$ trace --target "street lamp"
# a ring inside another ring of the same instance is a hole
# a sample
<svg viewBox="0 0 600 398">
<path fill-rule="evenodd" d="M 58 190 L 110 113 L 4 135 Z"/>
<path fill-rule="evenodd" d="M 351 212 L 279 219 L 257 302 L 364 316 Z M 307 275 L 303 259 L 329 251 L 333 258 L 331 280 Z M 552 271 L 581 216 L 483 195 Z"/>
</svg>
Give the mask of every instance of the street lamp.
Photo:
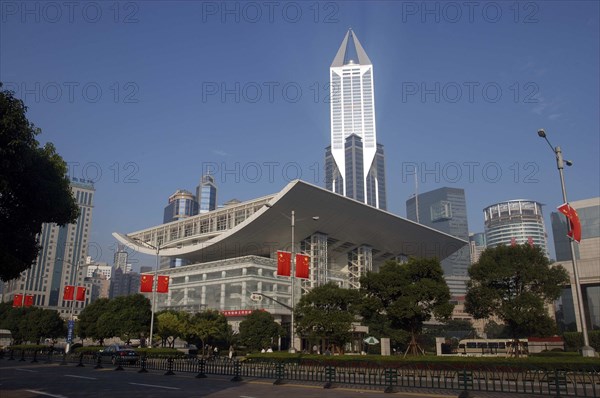
<svg viewBox="0 0 600 398">
<path fill-rule="evenodd" d="M 289 352 L 296 353 L 295 342 L 295 328 L 294 330 L 295 322 L 294 308 L 295 306 L 295 271 L 296 265 L 294 248 L 295 250 L 295 210 L 291 210 L 291 216 L 289 217 L 291 224 L 291 260 L 290 258 L 291 264 L 290 282 L 291 286 L 291 304 L 290 308 L 291 312 L 290 337 L 291 339 Z M 318 221 L 320 217 L 315 216 L 311 218 L 314 221 Z M 265 206 L 268 208 L 272 208 L 271 204 L 267 203 Z M 288 215 L 283 214 L 287 218 Z"/>
<path fill-rule="evenodd" d="M 152 348 L 153 336 L 153 331 L 154 319 L 156 300 L 156 290 L 157 276 L 159 265 L 159 261 L 160 245 L 158 244 L 155 246 L 147 242 L 140 240 L 134 237 L 133 240 L 156 251 L 156 266 L 153 274 L 152 291 L 151 316 L 151 320 L 149 340 L 149 347 Z"/>
<path fill-rule="evenodd" d="M 70 345 L 71 347 L 74 331 L 74 319 L 73 321 L 74 313 L 74 306 L 75 298 L 72 298 L 70 305 L 70 312 L 68 324 L 67 344 L 66 345 L 65 352 L 68 353 L 70 352 Z M 79 271 L 79 266 L 82 260 L 81 259 L 75 264 L 71 263 L 71 262 L 61 258 L 56 258 L 56 260 L 69 264 L 76 270 L 72 274 L 70 278 L 71 286 L 75 287 L 77 279 L 77 275 Z"/>
<path fill-rule="evenodd" d="M 578 303 L 577 308 L 579 315 L 582 333 L 583 334 L 584 346 L 581 348 L 583 357 L 595 357 L 595 349 L 589 345 L 589 341 L 587 328 L 584 310 L 584 306 L 580 282 L 575 249 L 575 244 L 573 239 L 569 237 L 572 263 L 576 294 Z M 542 129 L 538 130 L 538 137 L 544 138 L 556 156 L 557 167 L 559 172 L 560 179 L 563 198 L 563 203 L 568 203 L 564 177 L 564 164 L 566 163 L 568 167 L 574 165 L 571 161 L 563 159 L 561 148 L 559 146 L 553 147 L 548 139 L 544 130 Z M 570 224 L 568 224 L 570 230 Z"/>
</svg>

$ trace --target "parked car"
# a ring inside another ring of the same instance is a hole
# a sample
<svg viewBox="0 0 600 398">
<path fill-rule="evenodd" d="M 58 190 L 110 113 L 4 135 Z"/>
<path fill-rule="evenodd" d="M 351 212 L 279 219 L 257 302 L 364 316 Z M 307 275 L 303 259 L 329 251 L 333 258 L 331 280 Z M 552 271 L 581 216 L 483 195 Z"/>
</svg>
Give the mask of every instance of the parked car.
<svg viewBox="0 0 600 398">
<path fill-rule="evenodd" d="M 110 359 L 113 364 L 117 364 L 117 362 L 124 363 L 135 364 L 139 360 L 139 356 L 137 352 L 133 349 L 125 346 L 117 345 L 110 345 L 99 351 L 99 354 L 103 357 L 110 357 Z"/>
</svg>

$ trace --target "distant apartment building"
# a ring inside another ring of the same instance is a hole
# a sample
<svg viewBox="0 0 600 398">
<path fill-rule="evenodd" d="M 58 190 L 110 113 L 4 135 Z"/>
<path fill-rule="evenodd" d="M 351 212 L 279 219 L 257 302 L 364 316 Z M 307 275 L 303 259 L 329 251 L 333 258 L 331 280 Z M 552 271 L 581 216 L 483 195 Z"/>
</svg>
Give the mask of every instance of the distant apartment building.
<svg viewBox="0 0 600 398">
<path fill-rule="evenodd" d="M 480 232 L 481 233 L 470 233 L 469 236 L 470 260 L 471 264 L 475 263 L 480 259 L 481 253 L 485 250 L 486 246 L 485 234 Z"/>
<path fill-rule="evenodd" d="M 80 215 L 75 223 L 62 226 L 52 223 L 44 223 L 38 237 L 41 248 L 36 263 L 29 269 L 23 272 L 20 277 L 6 283 L 5 299 L 12 300 L 15 294 L 34 294 L 34 306 L 57 310 L 64 318 L 70 314 L 72 302 L 63 300 L 63 288 L 68 285 L 84 285 L 83 265 L 87 256 L 88 244 L 92 221 L 93 203 L 95 190 L 91 181 L 71 177 L 71 190 L 80 210 Z M 77 315 L 89 300 L 89 296 L 85 302 L 78 301 L 74 303 L 74 314 Z"/>
</svg>

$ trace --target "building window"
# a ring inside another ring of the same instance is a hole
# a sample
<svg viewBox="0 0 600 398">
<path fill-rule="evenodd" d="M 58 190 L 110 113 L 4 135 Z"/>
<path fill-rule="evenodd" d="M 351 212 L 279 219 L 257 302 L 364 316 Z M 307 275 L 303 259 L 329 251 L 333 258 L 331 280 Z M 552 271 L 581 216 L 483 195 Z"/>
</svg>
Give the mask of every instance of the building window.
<svg viewBox="0 0 600 398">
<path fill-rule="evenodd" d="M 443 221 L 452 219 L 452 209 L 450 201 L 440 201 L 433 204 L 430 208 L 431 221 L 434 222 L 439 221 Z"/>
</svg>

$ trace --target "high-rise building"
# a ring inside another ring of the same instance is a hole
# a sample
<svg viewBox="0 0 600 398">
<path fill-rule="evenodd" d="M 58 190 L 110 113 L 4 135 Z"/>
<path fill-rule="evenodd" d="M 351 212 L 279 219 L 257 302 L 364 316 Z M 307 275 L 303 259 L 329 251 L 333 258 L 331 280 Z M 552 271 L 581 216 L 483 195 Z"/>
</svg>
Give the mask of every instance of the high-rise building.
<svg viewBox="0 0 600 398">
<path fill-rule="evenodd" d="M 523 244 L 527 243 L 541 247 L 548 257 L 547 242 L 547 236 L 542 211 L 542 204 L 535 201 L 518 199 L 497 203 L 487 207 L 484 210 L 485 236 L 487 247 L 495 247 L 500 245 Z"/>
<path fill-rule="evenodd" d="M 575 245 L 579 275 L 584 306 L 583 305 L 588 330 L 600 329 L 600 197 L 570 202 L 570 204 L 577 212 L 580 220 L 582 232 L 581 241 Z M 569 238 L 567 236 L 567 222 L 565 216 L 554 211 L 551 215 L 552 227 L 557 260 L 571 275 L 571 286 L 564 289 L 558 304 L 556 319 L 561 330 L 581 330 L 581 326 L 578 312 L 574 310 L 578 298 L 573 287 L 574 283 L 573 268 L 571 258 Z"/>
<path fill-rule="evenodd" d="M 469 239 L 465 194 L 464 189 L 444 187 L 435 190 L 419 194 L 406 201 L 407 218 L 411 220 L 466 241 Z M 453 254 L 440 262 L 445 276 L 453 296 L 460 296 L 466 294 L 466 284 L 468 280 L 468 268 L 470 264 L 470 250 L 467 244 Z"/>
<path fill-rule="evenodd" d="M 352 30 L 349 29 L 330 67 L 331 125 L 331 145 L 326 148 L 325 164 L 326 188 L 337 193 L 381 209 L 387 209 L 384 154 L 383 145 L 377 144 L 373 76 L 373 66 L 369 58 Z"/>
<path fill-rule="evenodd" d="M 180 189 L 169 197 L 168 204 L 165 208 L 163 222 L 167 223 L 187 218 L 198 214 L 199 208 L 197 198 L 191 192 Z M 160 266 L 161 269 L 183 266 L 187 264 L 185 260 L 177 258 L 162 258 Z"/>
<path fill-rule="evenodd" d="M 215 210 L 217 207 L 217 187 L 214 180 L 214 177 L 208 174 L 202 176 L 200 183 L 196 189 L 196 197 L 199 204 L 199 213 L 202 214 L 211 211 Z"/>
<path fill-rule="evenodd" d="M 34 294 L 34 306 L 57 310 L 61 315 L 66 316 L 70 313 L 71 301 L 63 301 L 63 288 L 68 285 L 82 285 L 85 275 L 83 271 L 83 265 L 87 256 L 89 234 L 91 229 L 94 189 L 93 184 L 89 181 L 76 178 L 71 178 L 71 192 L 75 198 L 80 210 L 80 215 L 75 223 L 62 226 L 52 223 L 43 223 L 39 236 L 39 243 L 41 247 L 35 264 L 18 278 L 11 281 L 7 284 L 8 289 L 5 293 L 11 297 L 19 293 Z M 86 302 L 74 302 L 74 313 L 76 314 L 82 309 Z"/>
<path fill-rule="evenodd" d="M 119 244 L 117 250 L 114 255 L 114 265 L 115 269 L 120 268 L 118 269 L 126 270 L 128 258 L 128 254 L 126 250 L 124 245 Z"/>
<path fill-rule="evenodd" d="M 481 232 L 478 233 L 470 233 L 469 236 L 470 258 L 471 265 L 472 264 L 476 263 L 479 259 L 482 253 L 486 247 L 485 234 Z"/>
<path fill-rule="evenodd" d="M 164 212 L 163 222 L 166 223 L 179 220 L 198 214 L 198 203 L 195 196 L 191 192 L 180 189 L 169 197 L 167 206 L 165 207 Z"/>
</svg>

